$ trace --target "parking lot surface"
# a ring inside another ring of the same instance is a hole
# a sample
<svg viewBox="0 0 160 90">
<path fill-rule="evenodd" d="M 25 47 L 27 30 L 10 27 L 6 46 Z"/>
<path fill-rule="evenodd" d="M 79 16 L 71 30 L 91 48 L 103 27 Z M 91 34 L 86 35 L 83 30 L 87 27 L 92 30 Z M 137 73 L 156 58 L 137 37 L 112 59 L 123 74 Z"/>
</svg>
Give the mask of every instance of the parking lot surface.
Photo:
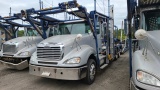
<svg viewBox="0 0 160 90">
<path fill-rule="evenodd" d="M 0 66 L 0 90 L 129 90 L 129 62 L 128 53 L 124 53 L 126 54 L 121 55 L 121 57 L 117 60 L 113 62 L 110 66 L 98 73 L 95 82 L 91 85 L 87 85 L 82 82 L 84 81 L 71 81 L 57 80 L 45 78 L 34 76 L 29 74 L 28 72 L 28 68 L 24 70 L 20 71 L 15 70 L 11 70 L 6 68 L 1 65 Z"/>
</svg>

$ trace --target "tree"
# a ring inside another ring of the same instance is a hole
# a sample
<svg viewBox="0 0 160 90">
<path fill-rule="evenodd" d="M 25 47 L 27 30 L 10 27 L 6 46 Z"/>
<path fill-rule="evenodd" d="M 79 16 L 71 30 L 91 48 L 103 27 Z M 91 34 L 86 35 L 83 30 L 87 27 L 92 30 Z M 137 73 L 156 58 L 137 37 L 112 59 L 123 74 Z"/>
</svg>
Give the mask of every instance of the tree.
<svg viewBox="0 0 160 90">
<path fill-rule="evenodd" d="M 24 30 L 19 30 L 18 33 L 18 37 L 20 37 L 24 36 Z"/>
<path fill-rule="evenodd" d="M 118 39 L 121 39 L 121 30 L 122 30 L 122 40 L 125 40 L 126 35 L 125 35 L 124 31 L 125 30 L 120 29 L 118 31 Z M 117 31 L 115 29 L 114 33 L 114 37 L 116 37 L 116 33 Z"/>
</svg>

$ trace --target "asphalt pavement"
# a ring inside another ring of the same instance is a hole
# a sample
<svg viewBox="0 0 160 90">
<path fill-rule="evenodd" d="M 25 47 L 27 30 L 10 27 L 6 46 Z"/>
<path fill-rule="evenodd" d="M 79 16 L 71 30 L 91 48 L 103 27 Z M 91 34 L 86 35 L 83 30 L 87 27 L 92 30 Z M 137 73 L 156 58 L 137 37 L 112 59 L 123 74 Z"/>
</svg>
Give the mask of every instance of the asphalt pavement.
<svg viewBox="0 0 160 90">
<path fill-rule="evenodd" d="M 121 55 L 121 57 L 117 60 L 111 63 L 111 65 L 105 69 L 98 73 L 95 82 L 91 85 L 87 85 L 82 82 L 84 81 L 71 81 L 57 80 L 46 78 L 39 77 L 31 75 L 28 72 L 28 68 L 24 70 L 20 71 L 8 69 L 0 65 L 0 90 L 129 90 L 129 60 L 128 53 L 124 53 L 126 54 Z"/>
</svg>

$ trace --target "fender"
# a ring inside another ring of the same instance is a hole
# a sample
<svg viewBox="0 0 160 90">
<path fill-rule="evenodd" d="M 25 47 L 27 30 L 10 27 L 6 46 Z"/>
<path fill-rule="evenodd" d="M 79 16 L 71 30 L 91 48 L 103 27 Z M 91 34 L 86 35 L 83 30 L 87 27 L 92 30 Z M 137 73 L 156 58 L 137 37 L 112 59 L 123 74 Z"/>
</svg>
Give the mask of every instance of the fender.
<svg viewBox="0 0 160 90">
<path fill-rule="evenodd" d="M 137 70 L 140 70 L 148 73 L 159 78 L 160 78 L 159 68 L 156 68 L 160 66 L 160 63 L 159 58 L 155 57 L 155 55 L 152 51 L 148 50 L 147 58 L 143 55 L 142 54 L 143 50 L 139 50 L 135 52 L 134 51 L 132 63 L 133 68 L 132 73 L 132 77 L 134 82 L 137 86 L 141 86 L 141 88 L 146 88 L 146 85 L 137 81 L 136 76 L 137 76 L 136 74 Z"/>
<path fill-rule="evenodd" d="M 20 58 L 26 58 L 31 56 L 36 50 L 36 46 L 37 45 L 33 44 L 32 45 L 28 47 L 29 46 L 27 46 L 16 53 L 13 57 Z M 29 55 L 27 56 L 22 56 L 18 55 L 22 52 L 29 52 Z"/>
<path fill-rule="evenodd" d="M 79 47 L 75 48 L 69 53 L 65 56 L 64 57 L 62 60 L 61 64 L 57 64 L 60 66 L 70 67 L 71 66 L 73 67 L 74 65 L 76 67 L 86 65 L 90 56 L 93 54 L 94 54 L 95 56 L 96 52 L 93 48 L 88 45 L 82 45 Z M 80 63 L 78 64 L 72 64 L 72 65 L 62 63 L 69 59 L 76 57 L 80 57 L 81 59 Z"/>
<path fill-rule="evenodd" d="M 28 63 L 33 64 L 38 64 L 37 59 L 37 51 L 33 52 L 32 56 L 31 54 L 30 62 Z"/>
<path fill-rule="evenodd" d="M 70 52 L 66 55 L 64 56 L 62 60 L 58 61 L 58 64 L 56 65 L 51 65 L 53 64 L 47 66 L 51 66 L 66 67 L 78 67 L 86 65 L 91 54 L 92 56 L 92 54 L 95 55 L 96 53 L 96 52 L 93 48 L 88 45 L 81 45 L 79 48 L 79 46 L 76 48 L 75 48 Z M 74 58 L 75 57 L 80 57 L 81 59 L 80 63 L 78 64 L 65 64 L 64 62 L 69 59 Z M 38 53 L 34 52 L 31 57 L 30 62 L 30 64 L 39 65 L 37 59 L 37 54 Z"/>
</svg>

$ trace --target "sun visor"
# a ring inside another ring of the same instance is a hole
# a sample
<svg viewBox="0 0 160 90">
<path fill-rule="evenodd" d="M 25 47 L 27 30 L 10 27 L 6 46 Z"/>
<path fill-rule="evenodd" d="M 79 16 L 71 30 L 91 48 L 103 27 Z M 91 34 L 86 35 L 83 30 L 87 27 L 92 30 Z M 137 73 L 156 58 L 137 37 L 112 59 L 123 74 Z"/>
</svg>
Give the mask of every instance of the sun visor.
<svg viewBox="0 0 160 90">
<path fill-rule="evenodd" d="M 155 5 L 160 5 L 160 0 L 139 0 L 139 6 L 142 7 L 150 6 Z"/>
</svg>

